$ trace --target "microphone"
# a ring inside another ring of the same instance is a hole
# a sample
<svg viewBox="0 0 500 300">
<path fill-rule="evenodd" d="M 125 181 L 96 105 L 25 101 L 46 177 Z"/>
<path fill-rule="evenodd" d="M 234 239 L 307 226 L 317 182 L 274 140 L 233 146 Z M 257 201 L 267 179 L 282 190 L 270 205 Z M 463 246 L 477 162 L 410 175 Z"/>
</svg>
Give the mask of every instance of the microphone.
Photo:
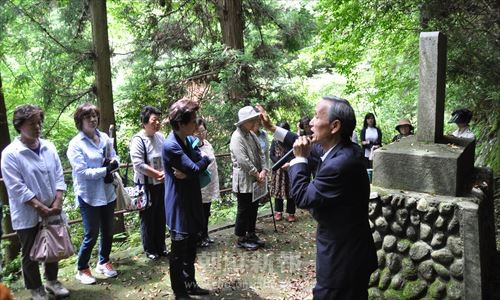
<svg viewBox="0 0 500 300">
<path fill-rule="evenodd" d="M 294 158 L 293 149 L 292 147 L 292 149 L 288 151 L 285 155 L 272 166 L 272 171 L 275 171 L 282 167 L 284 164 L 293 158 Z M 309 135 L 307 137 L 309 141 L 312 141 L 312 137 L 313 136 Z"/>
<path fill-rule="evenodd" d="M 279 169 L 287 162 L 294 157 L 293 151 L 293 147 L 292 149 L 288 151 L 285 155 L 272 166 L 272 171 L 275 171 Z"/>
</svg>

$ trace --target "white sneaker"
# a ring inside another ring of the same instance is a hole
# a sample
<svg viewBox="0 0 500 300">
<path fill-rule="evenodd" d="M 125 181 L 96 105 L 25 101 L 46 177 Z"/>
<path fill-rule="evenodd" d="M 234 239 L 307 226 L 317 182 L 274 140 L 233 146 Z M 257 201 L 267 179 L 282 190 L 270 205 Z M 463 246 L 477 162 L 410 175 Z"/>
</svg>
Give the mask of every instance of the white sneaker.
<svg viewBox="0 0 500 300">
<path fill-rule="evenodd" d="M 58 280 L 54 280 L 56 281 L 48 281 L 45 286 L 45 287 L 48 292 L 49 293 L 54 295 L 57 297 L 68 297 L 70 294 L 69 290 L 64 287 Z"/>
<path fill-rule="evenodd" d="M 109 278 L 115 277 L 118 275 L 117 271 L 114 270 L 112 265 L 110 261 L 107 262 L 103 264 L 100 264 L 98 263 L 95 269 L 96 271 L 97 272 Z"/>
<path fill-rule="evenodd" d="M 83 284 L 90 285 L 90 284 L 94 284 L 96 281 L 95 277 L 93 277 L 89 268 L 86 269 L 77 271 L 76 278 L 78 280 Z"/>
<path fill-rule="evenodd" d="M 44 287 L 43 286 L 36 289 L 32 289 L 31 292 L 31 299 L 34 300 L 49 300 L 49 299 Z"/>
</svg>

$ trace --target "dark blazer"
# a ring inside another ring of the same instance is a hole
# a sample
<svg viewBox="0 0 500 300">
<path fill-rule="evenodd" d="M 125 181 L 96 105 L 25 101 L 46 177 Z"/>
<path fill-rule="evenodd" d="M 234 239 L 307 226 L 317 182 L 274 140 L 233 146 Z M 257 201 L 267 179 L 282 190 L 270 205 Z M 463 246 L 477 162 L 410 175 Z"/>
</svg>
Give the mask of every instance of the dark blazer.
<svg viewBox="0 0 500 300">
<path fill-rule="evenodd" d="M 201 191 L 199 180 L 199 175 L 207 168 L 210 163 L 210 159 L 205 156 L 202 157 L 198 147 L 185 146 L 179 137 L 172 131 L 164 141 L 162 152 L 162 157 L 165 175 L 165 204 L 166 222 L 170 230 L 182 234 L 196 234 L 202 231 L 204 227 Z M 188 176 L 184 179 L 179 180 L 174 177 L 172 168 L 176 168 Z"/>
<path fill-rule="evenodd" d="M 337 144 L 319 165 L 315 177 L 311 182 L 311 167 L 307 164 L 299 163 L 289 167 L 289 174 L 291 182 L 291 193 L 299 208 L 308 209 L 318 223 L 317 232 L 317 253 L 316 270 L 317 284 L 324 288 L 336 288 L 357 286 L 357 284 L 366 284 L 370 275 L 377 267 L 376 251 L 368 221 L 368 204 L 370 189 L 368 176 L 362 160 L 362 149 L 350 141 Z"/>
<path fill-rule="evenodd" d="M 377 132 L 378 136 L 376 141 L 374 142 L 370 142 L 370 144 L 364 145 L 362 145 L 363 149 L 366 149 L 371 150 L 371 148 L 375 145 L 382 146 L 382 134 L 381 130 L 377 127 L 374 128 L 378 131 Z M 365 126 L 364 129 L 363 127 L 360 133 L 361 141 L 361 142 L 365 140 L 366 130 Z"/>
</svg>

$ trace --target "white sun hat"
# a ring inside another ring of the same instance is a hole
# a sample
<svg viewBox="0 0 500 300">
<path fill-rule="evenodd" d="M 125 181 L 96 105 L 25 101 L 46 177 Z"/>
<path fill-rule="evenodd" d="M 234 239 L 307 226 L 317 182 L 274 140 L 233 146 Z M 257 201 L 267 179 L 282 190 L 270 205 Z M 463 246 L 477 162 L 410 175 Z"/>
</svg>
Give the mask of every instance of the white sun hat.
<svg viewBox="0 0 500 300">
<path fill-rule="evenodd" d="M 242 108 L 241 108 L 238 113 L 238 122 L 234 124 L 236 125 L 234 126 L 239 126 L 245 122 L 258 117 L 260 116 L 260 112 L 256 111 L 253 106 L 246 106 Z"/>
</svg>

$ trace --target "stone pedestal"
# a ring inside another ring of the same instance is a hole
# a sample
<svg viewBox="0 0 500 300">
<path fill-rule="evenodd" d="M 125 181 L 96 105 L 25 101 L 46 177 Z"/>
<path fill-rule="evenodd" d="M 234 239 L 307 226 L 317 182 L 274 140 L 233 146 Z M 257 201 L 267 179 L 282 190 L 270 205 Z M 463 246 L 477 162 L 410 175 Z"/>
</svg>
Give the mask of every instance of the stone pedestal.
<svg viewBox="0 0 500 300">
<path fill-rule="evenodd" d="M 385 146 L 375 151 L 373 163 L 373 185 L 385 188 L 452 196 L 462 195 L 470 191 L 470 179 L 473 169 L 475 145 L 474 140 L 460 139 L 449 136 L 442 137 L 441 143 L 418 142 L 415 136 L 411 136 Z"/>
<path fill-rule="evenodd" d="M 490 193 L 484 193 L 481 189 L 473 188 L 469 194 L 462 197 L 453 197 L 386 189 L 373 186 L 369 204 L 369 222 L 376 247 L 379 267 L 371 276 L 369 286 L 370 299 L 491 299 L 491 292 L 487 288 L 490 281 L 496 253 L 495 244 L 494 216 L 492 208 L 493 200 Z M 491 175 L 487 182 L 488 186 L 493 182 Z"/>
</svg>

